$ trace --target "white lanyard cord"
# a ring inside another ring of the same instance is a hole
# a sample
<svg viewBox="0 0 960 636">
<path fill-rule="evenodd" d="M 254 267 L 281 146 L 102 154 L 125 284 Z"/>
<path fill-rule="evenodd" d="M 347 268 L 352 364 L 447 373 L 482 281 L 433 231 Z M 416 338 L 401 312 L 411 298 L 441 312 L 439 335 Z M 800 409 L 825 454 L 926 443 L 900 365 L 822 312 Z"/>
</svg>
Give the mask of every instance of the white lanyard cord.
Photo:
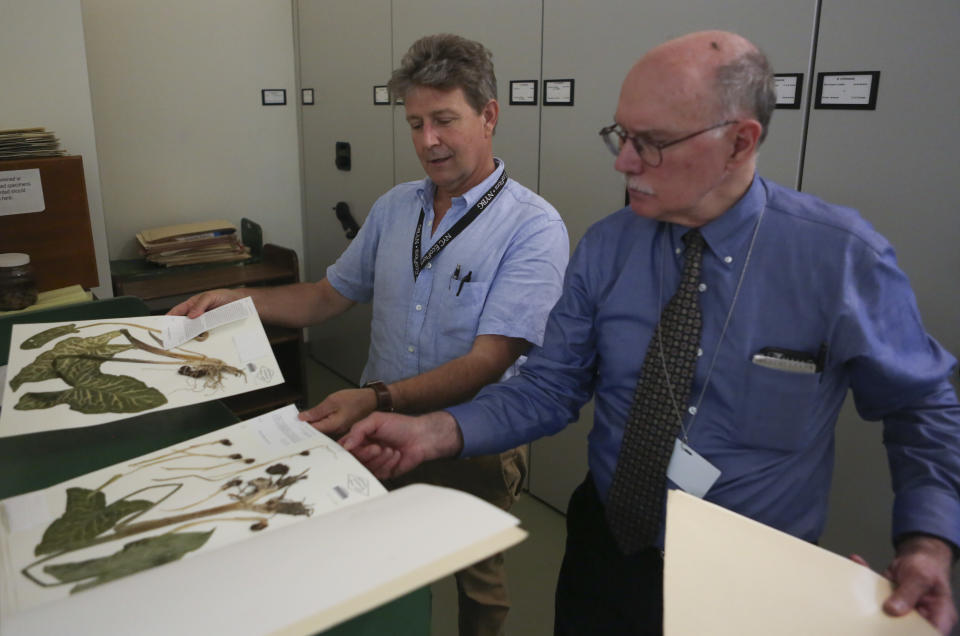
<svg viewBox="0 0 960 636">
<path fill-rule="evenodd" d="M 677 416 L 682 434 L 684 443 L 689 443 L 688 436 L 693 424 L 694 419 L 698 413 L 712 374 L 719 350 L 732 317 L 733 313 L 745 276 L 758 234 L 765 208 L 761 208 L 752 236 L 740 275 L 715 349 L 703 384 L 689 422 L 688 426 L 684 427 L 683 416 L 677 403 L 672 384 L 666 364 L 659 322 L 655 329 L 657 338 L 659 354 L 669 394 Z M 658 290 L 658 307 L 662 306 L 663 274 L 665 267 L 665 252 L 662 241 L 660 245 L 661 261 L 661 269 Z"/>
</svg>

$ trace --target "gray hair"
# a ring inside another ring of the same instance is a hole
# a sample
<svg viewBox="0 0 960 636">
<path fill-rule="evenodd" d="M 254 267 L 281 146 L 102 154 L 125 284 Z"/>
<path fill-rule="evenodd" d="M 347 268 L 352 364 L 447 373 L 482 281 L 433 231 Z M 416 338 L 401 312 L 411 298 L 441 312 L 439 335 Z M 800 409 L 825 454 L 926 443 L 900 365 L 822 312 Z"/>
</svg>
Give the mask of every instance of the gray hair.
<svg viewBox="0 0 960 636">
<path fill-rule="evenodd" d="M 715 78 L 716 93 L 724 116 L 734 117 L 745 114 L 755 117 L 763 127 L 758 146 L 766 137 L 770 121 L 776 102 L 773 70 L 767 58 L 759 49 L 738 56 L 730 62 L 717 68 Z"/>
<path fill-rule="evenodd" d="M 404 97 L 414 86 L 425 86 L 442 90 L 462 89 L 468 102 L 478 114 L 490 100 L 498 96 L 491 52 L 480 43 L 452 34 L 438 34 L 424 37 L 415 42 L 403 57 L 399 68 L 394 70 L 388 85 L 391 96 Z"/>
</svg>

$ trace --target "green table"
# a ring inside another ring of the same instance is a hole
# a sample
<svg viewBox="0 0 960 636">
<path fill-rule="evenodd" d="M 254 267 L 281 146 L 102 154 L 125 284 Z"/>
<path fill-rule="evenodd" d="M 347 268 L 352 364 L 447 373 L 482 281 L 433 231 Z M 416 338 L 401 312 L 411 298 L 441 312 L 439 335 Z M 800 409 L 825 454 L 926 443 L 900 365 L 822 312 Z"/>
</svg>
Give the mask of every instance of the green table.
<svg viewBox="0 0 960 636">
<path fill-rule="evenodd" d="M 239 419 L 218 400 L 190 406 L 150 413 L 101 425 L 0 438 L 0 499 L 48 487 L 64 481 L 237 423 Z M 430 636 L 431 595 L 428 586 L 326 631 L 329 636 L 377 636 L 386 634 Z M 0 317 L 0 366 L 7 364 L 12 324 L 128 317 L 149 314 L 147 306 L 137 297 L 121 297 Z"/>
</svg>

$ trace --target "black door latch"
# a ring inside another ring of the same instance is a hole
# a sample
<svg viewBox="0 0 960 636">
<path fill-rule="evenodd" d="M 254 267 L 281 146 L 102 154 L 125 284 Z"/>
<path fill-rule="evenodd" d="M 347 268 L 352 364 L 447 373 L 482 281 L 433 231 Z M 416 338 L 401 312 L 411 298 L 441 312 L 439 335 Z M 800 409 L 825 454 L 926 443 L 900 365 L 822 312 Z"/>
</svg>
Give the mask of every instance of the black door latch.
<svg viewBox="0 0 960 636">
<path fill-rule="evenodd" d="M 349 206 L 346 202 L 341 201 L 336 204 L 334 208 L 337 218 L 340 222 L 345 233 L 346 238 L 352 239 L 358 234 L 359 226 L 351 214 Z"/>
</svg>

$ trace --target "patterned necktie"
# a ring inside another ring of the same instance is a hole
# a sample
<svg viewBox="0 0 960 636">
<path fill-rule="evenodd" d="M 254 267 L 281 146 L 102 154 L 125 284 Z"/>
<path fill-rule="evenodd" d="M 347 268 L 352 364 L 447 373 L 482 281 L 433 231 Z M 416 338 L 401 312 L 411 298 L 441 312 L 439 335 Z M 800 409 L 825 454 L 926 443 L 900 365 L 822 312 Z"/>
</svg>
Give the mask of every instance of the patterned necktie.
<svg viewBox="0 0 960 636">
<path fill-rule="evenodd" d="M 698 290 L 704 241 L 698 230 L 694 229 L 684 234 L 685 260 L 680 285 L 663 310 L 646 352 L 606 505 L 606 519 L 622 553 L 630 555 L 642 548 L 654 545 L 659 535 L 665 496 L 666 471 L 680 427 L 680 410 L 685 409 L 690 395 L 702 325 Z"/>
</svg>

